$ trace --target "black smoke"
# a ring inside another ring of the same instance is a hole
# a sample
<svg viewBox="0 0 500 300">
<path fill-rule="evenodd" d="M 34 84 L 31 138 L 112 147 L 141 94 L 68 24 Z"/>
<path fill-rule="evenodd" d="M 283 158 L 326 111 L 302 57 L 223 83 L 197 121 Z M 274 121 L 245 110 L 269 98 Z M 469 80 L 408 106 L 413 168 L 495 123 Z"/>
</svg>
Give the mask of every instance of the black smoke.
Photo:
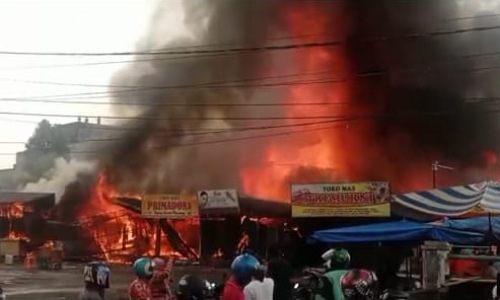
<svg viewBox="0 0 500 300">
<path fill-rule="evenodd" d="M 170 26 L 164 16 L 170 6 L 164 4 L 159 6 L 145 38 L 138 43 L 138 50 L 160 49 L 197 50 L 259 46 L 276 43 L 276 36 L 289 34 L 289 27 L 306 24 L 302 31 L 311 36 L 304 40 L 290 38 L 284 42 L 343 40 L 339 47 L 328 47 L 326 51 L 343 51 L 350 72 L 337 75 L 349 77 L 351 112 L 374 116 L 363 121 L 346 124 L 349 130 L 342 145 L 353 155 L 346 158 L 349 167 L 341 177 L 347 180 L 388 180 L 402 188 L 415 186 L 405 183 L 429 170 L 433 160 L 444 160 L 464 170 L 482 168 L 481 153 L 487 150 L 499 151 L 497 118 L 490 105 L 470 103 L 472 98 L 495 96 L 495 69 L 482 72 L 476 70 L 494 63 L 494 56 L 474 57 L 476 53 L 494 52 L 499 48 L 498 30 L 473 31 L 466 33 L 451 33 L 459 29 L 496 25 L 495 19 L 456 19 L 489 11 L 470 11 L 461 1 L 291 1 L 215 1 L 185 0 L 185 25 L 191 36 L 169 41 L 162 33 L 163 26 Z M 261 162 L 265 141 L 243 141 L 236 143 L 210 143 L 215 140 L 246 136 L 246 132 L 205 134 L 207 127 L 218 131 L 270 124 L 238 120 L 205 120 L 209 118 L 275 116 L 283 115 L 284 108 L 216 106 L 221 103 L 281 102 L 285 92 L 283 88 L 220 87 L 237 82 L 263 83 L 251 79 L 270 75 L 283 74 L 282 70 L 301 71 L 293 66 L 301 63 L 292 59 L 283 51 L 232 55 L 154 56 L 154 60 L 145 63 L 142 57 L 116 75 L 111 82 L 115 86 L 168 87 L 130 93 L 116 93 L 115 102 L 135 101 L 152 105 L 140 112 L 141 119 L 124 125 L 135 128 L 123 136 L 124 141 L 106 153 L 105 163 L 112 181 L 127 190 L 154 192 L 177 191 L 185 189 L 234 187 L 238 185 L 242 165 Z M 290 180 L 304 173 L 312 181 L 332 179 L 323 169 L 297 169 Z M 204 106 L 159 106 L 159 104 L 182 104 L 204 104 Z M 481 173 L 474 172 L 474 178 L 459 178 L 463 180 L 485 179 Z M 179 145 L 206 143 L 201 146 L 178 147 Z M 303 19 L 310 11 L 315 11 L 308 20 Z M 423 34 L 433 32 L 452 32 L 448 34 Z M 123 112 L 122 106 L 117 105 L 116 110 Z"/>
</svg>

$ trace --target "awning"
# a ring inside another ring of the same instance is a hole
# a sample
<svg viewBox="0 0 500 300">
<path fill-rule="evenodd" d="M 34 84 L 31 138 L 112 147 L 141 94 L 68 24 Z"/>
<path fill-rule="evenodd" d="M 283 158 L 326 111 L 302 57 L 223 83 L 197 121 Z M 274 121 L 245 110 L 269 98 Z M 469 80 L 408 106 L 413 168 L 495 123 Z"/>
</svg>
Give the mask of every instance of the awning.
<svg viewBox="0 0 500 300">
<path fill-rule="evenodd" d="M 359 243 L 382 242 L 417 242 L 427 240 L 445 241 L 455 244 L 475 244 L 482 243 L 485 238 L 484 234 L 474 232 L 459 230 L 438 225 L 408 221 L 399 221 L 395 222 L 390 222 L 364 225 L 324 230 L 317 231 L 307 238 L 308 243 L 316 243 L 320 242 L 327 243 Z"/>
<path fill-rule="evenodd" d="M 427 214 L 442 216 L 459 216 L 467 213 L 479 207 L 490 213 L 500 213 L 500 183 L 496 182 L 482 182 L 482 183 L 444 188 L 415 192 L 392 196 L 396 203 Z"/>
</svg>

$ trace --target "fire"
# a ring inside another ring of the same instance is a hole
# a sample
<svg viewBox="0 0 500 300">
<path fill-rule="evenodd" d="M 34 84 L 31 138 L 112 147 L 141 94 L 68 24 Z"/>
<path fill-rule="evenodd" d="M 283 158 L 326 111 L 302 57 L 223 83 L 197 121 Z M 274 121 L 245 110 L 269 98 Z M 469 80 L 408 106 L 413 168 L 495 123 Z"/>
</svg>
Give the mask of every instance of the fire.
<svg viewBox="0 0 500 300">
<path fill-rule="evenodd" d="M 11 204 L 1 205 L 0 208 L 0 217 L 5 217 L 10 219 L 15 218 L 22 218 L 24 214 L 25 210 L 24 204 L 20 203 L 9 203 Z"/>
<path fill-rule="evenodd" d="M 264 154 L 267 162 L 280 164 L 264 168 L 246 168 L 241 171 L 241 180 L 245 193 L 260 197 L 287 200 L 289 196 L 288 185 L 290 180 L 298 181 L 297 172 L 312 170 L 311 175 L 301 174 L 299 180 L 321 181 L 339 178 L 339 174 L 346 175 L 346 162 L 350 151 L 345 147 L 346 123 L 329 124 L 330 128 L 312 131 L 302 134 L 294 134 L 292 138 L 284 141 L 280 140 L 268 144 Z M 290 61 L 295 62 L 299 73 L 310 73 L 326 71 L 331 71 L 339 77 L 349 72 L 346 62 L 346 56 L 341 47 L 337 49 L 313 48 L 291 52 Z M 313 33 L 318 36 L 327 36 L 332 32 L 331 24 L 318 6 L 310 5 L 300 5 L 288 11 L 286 20 L 289 28 L 289 35 L 298 37 L 295 42 L 304 44 L 304 36 L 309 36 Z M 293 86 L 288 90 L 287 104 L 314 102 L 332 103 L 345 102 L 349 97 L 350 88 L 348 83 L 342 82 L 327 84 L 307 84 Z M 325 116 L 341 116 L 348 113 L 346 105 L 313 105 L 309 106 L 297 105 L 286 105 L 285 115 L 290 118 L 287 124 L 292 125 L 303 123 L 303 120 L 297 121 L 297 117 Z M 336 26 L 341 27 L 341 23 Z M 312 126 L 307 128 L 316 128 Z"/>
<path fill-rule="evenodd" d="M 29 241 L 29 239 L 25 234 L 11 230 L 8 235 L 7 237 L 8 239 L 19 240 Z"/>
<path fill-rule="evenodd" d="M 152 220 L 144 219 L 139 213 L 128 210 L 116 203 L 115 199 L 119 197 L 130 197 L 139 198 L 135 195 L 123 195 L 119 194 L 115 187 L 109 183 L 104 173 L 101 173 L 92 191 L 91 196 L 79 213 L 79 222 L 86 230 L 91 238 L 99 248 L 98 250 L 108 262 L 130 262 L 131 258 L 144 255 L 154 255 L 156 226 L 157 222 Z M 162 236 L 160 248 L 160 255 L 165 256 L 180 256 L 173 249 L 164 236 Z M 182 222 L 172 227 L 182 231 Z M 196 224 L 192 219 L 185 223 L 186 226 Z"/>
<path fill-rule="evenodd" d="M 250 236 L 245 231 L 244 233 L 243 231 L 242 236 L 239 241 L 237 246 L 236 253 L 237 254 L 243 253 L 244 250 L 249 246 L 250 242 Z"/>
<path fill-rule="evenodd" d="M 224 254 L 221 248 L 218 248 L 216 252 L 211 256 L 214 258 L 221 258 L 225 255 Z"/>
</svg>

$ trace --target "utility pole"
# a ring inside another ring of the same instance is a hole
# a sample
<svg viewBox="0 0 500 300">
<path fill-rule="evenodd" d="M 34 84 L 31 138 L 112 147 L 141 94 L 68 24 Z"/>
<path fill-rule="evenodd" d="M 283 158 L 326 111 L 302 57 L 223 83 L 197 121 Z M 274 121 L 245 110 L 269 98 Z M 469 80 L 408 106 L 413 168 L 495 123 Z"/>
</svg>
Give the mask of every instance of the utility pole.
<svg viewBox="0 0 500 300">
<path fill-rule="evenodd" d="M 454 168 L 449 166 L 439 164 L 439 161 L 434 161 L 432 164 L 432 180 L 433 188 L 435 189 L 437 186 L 437 181 L 436 174 L 437 176 L 437 171 L 441 169 L 448 170 L 454 170 Z"/>
</svg>

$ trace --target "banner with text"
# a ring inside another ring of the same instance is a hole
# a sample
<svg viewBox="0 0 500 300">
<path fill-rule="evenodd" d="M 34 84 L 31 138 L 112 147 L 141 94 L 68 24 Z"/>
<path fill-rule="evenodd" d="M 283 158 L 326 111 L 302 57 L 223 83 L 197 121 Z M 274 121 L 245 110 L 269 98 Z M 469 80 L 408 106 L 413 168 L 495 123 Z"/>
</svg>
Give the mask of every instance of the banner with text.
<svg viewBox="0 0 500 300">
<path fill-rule="evenodd" d="M 390 217 L 390 199 L 389 184 L 386 182 L 358 182 L 356 183 L 309 184 L 297 184 L 291 186 L 292 217 L 329 217 L 333 216 L 342 217 Z"/>
<path fill-rule="evenodd" d="M 174 219 L 181 219 L 194 217 L 198 216 L 198 204 L 195 195 L 176 195 L 168 194 L 166 195 L 145 195 L 142 200 L 141 205 L 141 213 L 145 218 Z"/>
<path fill-rule="evenodd" d="M 229 190 L 206 190 L 198 191 L 198 199 L 200 208 L 202 214 L 206 215 L 223 214 L 239 214 L 239 205 L 237 192 L 234 188 Z"/>
</svg>

